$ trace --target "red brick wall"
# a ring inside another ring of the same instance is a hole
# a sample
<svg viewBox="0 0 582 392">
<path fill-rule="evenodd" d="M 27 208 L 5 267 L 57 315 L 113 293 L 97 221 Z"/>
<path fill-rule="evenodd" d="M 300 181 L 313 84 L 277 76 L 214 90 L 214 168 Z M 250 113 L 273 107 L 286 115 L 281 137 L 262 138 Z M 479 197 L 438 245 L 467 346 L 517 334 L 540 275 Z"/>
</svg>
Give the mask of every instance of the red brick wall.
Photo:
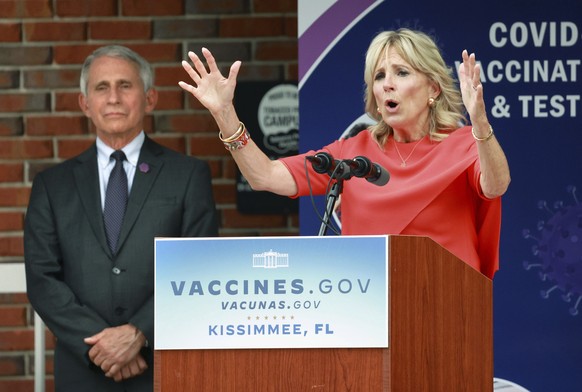
<svg viewBox="0 0 582 392">
<path fill-rule="evenodd" d="M 234 179 L 236 169 L 232 160 L 217 138 L 217 129 L 210 115 L 191 97 L 183 93 L 177 85 L 178 80 L 187 77 L 179 64 L 189 49 L 200 53 L 202 45 L 211 49 L 225 72 L 234 60 L 244 61 L 238 80 L 297 80 L 297 0 L 3 0 L 0 9 L 0 263 L 23 262 L 22 229 L 31 183 L 36 172 L 83 151 L 95 138 L 92 128 L 77 106 L 79 72 L 82 61 L 95 48 L 104 44 L 119 43 L 129 46 L 150 61 L 154 68 L 160 99 L 157 109 L 146 121 L 146 130 L 154 139 L 177 150 L 205 159 L 211 165 L 215 195 L 221 218 L 221 236 L 294 235 L 298 233 L 297 215 L 245 215 L 237 212 Z M 33 313 L 25 294 L 0 294 L 0 391 L 33 391 Z M 52 335 L 47 330 L 47 391 L 52 391 Z"/>
</svg>

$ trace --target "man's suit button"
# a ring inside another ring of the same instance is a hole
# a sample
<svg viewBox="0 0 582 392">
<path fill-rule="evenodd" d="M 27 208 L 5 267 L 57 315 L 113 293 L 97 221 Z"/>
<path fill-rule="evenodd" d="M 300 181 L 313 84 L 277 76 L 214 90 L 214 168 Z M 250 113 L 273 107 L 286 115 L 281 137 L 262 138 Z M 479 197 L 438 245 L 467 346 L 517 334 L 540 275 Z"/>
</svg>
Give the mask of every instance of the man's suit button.
<svg viewBox="0 0 582 392">
<path fill-rule="evenodd" d="M 115 314 L 119 316 L 120 316 L 124 313 L 126 309 L 122 307 L 119 307 L 115 308 Z"/>
<path fill-rule="evenodd" d="M 112 271 L 115 275 L 119 275 L 121 272 L 121 270 L 117 267 L 113 267 Z"/>
</svg>

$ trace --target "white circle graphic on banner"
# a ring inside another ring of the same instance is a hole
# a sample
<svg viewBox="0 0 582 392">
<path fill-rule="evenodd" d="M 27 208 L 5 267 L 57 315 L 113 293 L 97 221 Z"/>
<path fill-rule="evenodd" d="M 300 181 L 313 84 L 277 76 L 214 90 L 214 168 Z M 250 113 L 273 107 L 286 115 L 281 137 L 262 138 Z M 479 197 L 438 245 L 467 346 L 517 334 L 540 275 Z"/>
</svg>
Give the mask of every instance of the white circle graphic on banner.
<svg viewBox="0 0 582 392">
<path fill-rule="evenodd" d="M 279 153 L 284 153 L 293 150 L 297 150 L 298 145 L 299 112 L 298 93 L 298 89 L 296 85 L 288 84 L 280 84 L 270 89 L 263 97 L 260 102 L 258 109 L 258 121 L 261 129 L 264 134 L 264 143 L 266 148 Z"/>
</svg>

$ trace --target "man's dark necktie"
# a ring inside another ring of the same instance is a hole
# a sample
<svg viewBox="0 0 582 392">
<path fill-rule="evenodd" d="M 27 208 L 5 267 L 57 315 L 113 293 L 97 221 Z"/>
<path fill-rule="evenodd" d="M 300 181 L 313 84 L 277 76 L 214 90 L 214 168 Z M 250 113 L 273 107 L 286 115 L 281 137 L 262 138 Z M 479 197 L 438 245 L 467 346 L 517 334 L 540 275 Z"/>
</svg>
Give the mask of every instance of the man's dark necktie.
<svg viewBox="0 0 582 392">
<path fill-rule="evenodd" d="M 110 175 L 106 191 L 104 211 L 104 221 L 108 244 L 112 253 L 116 254 L 121 227 L 126 209 L 128 197 L 128 187 L 127 176 L 123 166 L 123 162 L 126 158 L 125 154 L 120 150 L 112 152 L 111 157 L 116 161 L 114 167 Z"/>
</svg>

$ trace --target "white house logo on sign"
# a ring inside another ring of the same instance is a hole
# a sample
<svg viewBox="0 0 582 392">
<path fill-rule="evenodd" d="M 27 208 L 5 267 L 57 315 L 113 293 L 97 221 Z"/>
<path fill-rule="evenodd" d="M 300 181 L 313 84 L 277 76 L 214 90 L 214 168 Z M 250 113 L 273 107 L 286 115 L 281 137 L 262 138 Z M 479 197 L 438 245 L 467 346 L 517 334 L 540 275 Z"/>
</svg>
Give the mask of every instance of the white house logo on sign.
<svg viewBox="0 0 582 392">
<path fill-rule="evenodd" d="M 387 289 L 385 237 L 354 237 L 344 236 L 332 241 L 323 238 L 295 237 L 277 240 L 279 246 L 270 246 L 268 239 L 225 239 L 157 241 L 156 248 L 156 349 L 215 348 L 283 348 L 306 347 L 387 347 Z M 334 246 L 340 238 L 342 246 Z M 258 248 L 270 250 L 256 252 Z M 189 260 L 196 254 L 196 261 Z M 334 262 L 330 269 L 330 259 Z"/>
<path fill-rule="evenodd" d="M 253 254 L 253 268 L 280 268 L 289 267 L 289 255 L 286 253 L 281 253 L 275 252 L 271 249 L 270 251 L 259 254 Z"/>
</svg>

